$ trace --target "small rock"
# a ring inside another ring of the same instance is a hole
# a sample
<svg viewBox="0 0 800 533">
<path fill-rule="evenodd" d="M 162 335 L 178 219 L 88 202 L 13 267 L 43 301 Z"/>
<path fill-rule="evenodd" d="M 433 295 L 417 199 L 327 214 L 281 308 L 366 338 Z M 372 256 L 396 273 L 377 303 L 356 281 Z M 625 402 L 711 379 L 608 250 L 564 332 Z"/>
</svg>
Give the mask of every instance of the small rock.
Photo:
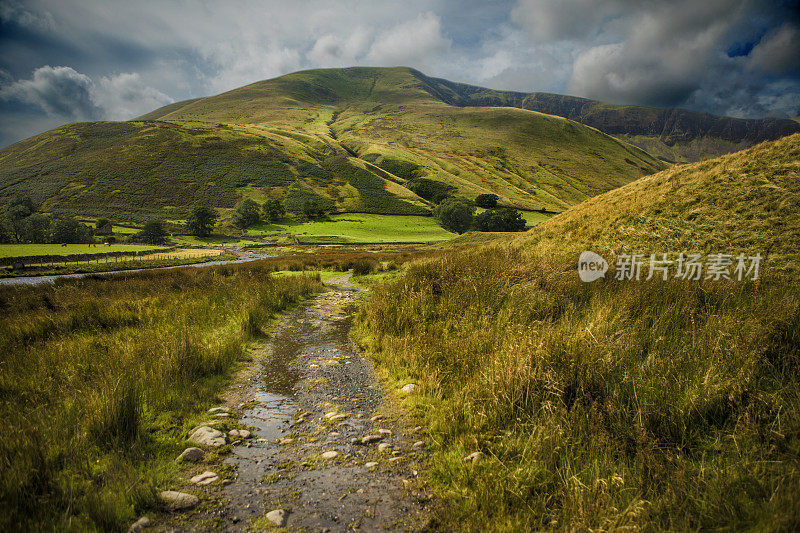
<svg viewBox="0 0 800 533">
<path fill-rule="evenodd" d="M 211 415 L 215 418 L 227 418 L 232 416 L 230 413 L 226 412 L 221 412 Z"/>
<path fill-rule="evenodd" d="M 311 368 L 319 368 L 319 366 L 320 365 L 316 364 L 313 363 L 308 366 Z"/>
<path fill-rule="evenodd" d="M 425 445 L 423 441 L 417 441 L 411 446 L 415 449 L 420 449 L 424 448 Z"/>
<path fill-rule="evenodd" d="M 189 440 L 199 443 L 199 444 L 214 447 L 218 447 L 225 444 L 225 439 L 224 434 L 220 431 L 207 426 L 203 426 L 198 428 L 189 435 Z"/>
<path fill-rule="evenodd" d="M 176 463 L 189 462 L 197 462 L 203 459 L 204 453 L 202 449 L 195 447 L 189 447 L 184 450 L 176 459 Z"/>
<path fill-rule="evenodd" d="M 396 451 L 392 451 L 392 455 L 394 456 L 398 456 L 402 454 L 401 453 L 399 450 L 394 450 Z"/>
<path fill-rule="evenodd" d="M 296 440 L 292 438 L 283 438 L 278 440 L 279 444 L 290 444 L 294 442 Z"/>
<path fill-rule="evenodd" d="M 215 472 L 207 471 L 195 476 L 190 479 L 192 483 L 203 486 L 204 485 L 208 485 L 218 480 L 219 476 Z"/>
<path fill-rule="evenodd" d="M 341 434 L 338 432 L 330 432 L 328 436 L 332 438 L 338 437 Z"/>
<path fill-rule="evenodd" d="M 150 525 L 150 520 L 147 516 L 142 516 L 128 528 L 128 533 L 137 533 L 141 531 Z"/>
<path fill-rule="evenodd" d="M 382 443 L 378 445 L 378 451 L 382 453 L 390 451 L 392 446 L 390 444 L 386 443 Z"/>
<path fill-rule="evenodd" d="M 327 451 L 321 454 L 321 458 L 324 459 L 332 459 L 338 456 L 339 452 L 332 450 L 331 451 Z"/>
<path fill-rule="evenodd" d="M 476 451 L 463 458 L 464 463 L 465 462 L 472 462 L 473 464 L 477 463 L 483 459 L 484 458 L 484 454 L 480 451 Z"/>
<path fill-rule="evenodd" d="M 417 385 L 413 383 L 409 383 L 402 387 L 401 391 L 405 394 L 410 394 L 414 393 L 417 389 L 418 387 Z"/>
<path fill-rule="evenodd" d="M 367 462 L 366 464 L 365 462 L 365 467 L 369 469 L 372 468 L 376 467 L 380 464 L 377 462 Z"/>
<path fill-rule="evenodd" d="M 287 512 L 282 509 L 277 509 L 265 514 L 266 518 L 278 527 L 282 527 L 286 525 L 287 519 Z"/>
<path fill-rule="evenodd" d="M 412 431 L 416 433 L 416 432 L 420 432 L 424 430 L 424 427 L 422 426 L 416 426 Z"/>
<path fill-rule="evenodd" d="M 333 416 L 328 419 L 332 422 L 336 422 L 347 419 L 349 415 L 345 414 L 338 414 Z"/>
<path fill-rule="evenodd" d="M 356 437 L 350 439 L 350 443 L 354 445 L 361 444 L 362 444 L 361 439 Z"/>
<path fill-rule="evenodd" d="M 207 412 L 211 414 L 220 413 L 224 413 L 222 412 L 228 413 L 229 409 L 223 406 L 222 407 L 218 407 L 210 408 Z"/>
<path fill-rule="evenodd" d="M 372 417 L 371 416 L 370 421 L 375 422 L 383 419 L 384 418 L 383 415 L 376 415 Z"/>
<path fill-rule="evenodd" d="M 158 494 L 168 510 L 173 511 L 193 508 L 199 503 L 199 499 L 195 496 L 190 494 L 174 491 L 163 491 Z"/>
<path fill-rule="evenodd" d="M 361 443 L 364 444 L 368 444 L 382 440 L 385 437 L 382 435 L 368 435 L 361 438 Z"/>
<path fill-rule="evenodd" d="M 387 436 L 391 436 L 392 435 L 392 431 L 390 430 L 381 428 L 377 430 L 377 433 L 381 435 Z"/>
<path fill-rule="evenodd" d="M 331 411 L 326 413 L 325 413 L 323 417 L 328 420 L 330 420 L 332 416 L 333 417 L 339 414 L 339 413 L 335 411 Z"/>
<path fill-rule="evenodd" d="M 394 463 L 400 461 L 404 459 L 404 457 L 400 456 L 394 456 L 396 457 L 391 457 L 388 461 L 392 463 Z"/>
<path fill-rule="evenodd" d="M 241 429 L 235 429 L 230 431 L 229 431 L 228 435 L 233 438 L 237 438 L 244 439 L 250 438 L 251 434 L 251 432 L 247 430 Z"/>
</svg>

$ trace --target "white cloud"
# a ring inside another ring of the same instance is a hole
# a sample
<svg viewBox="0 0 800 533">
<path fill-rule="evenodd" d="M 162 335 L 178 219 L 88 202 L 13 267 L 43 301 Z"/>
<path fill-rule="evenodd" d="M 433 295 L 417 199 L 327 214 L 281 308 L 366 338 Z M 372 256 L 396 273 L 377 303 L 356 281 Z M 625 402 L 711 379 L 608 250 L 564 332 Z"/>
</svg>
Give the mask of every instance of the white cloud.
<svg viewBox="0 0 800 533">
<path fill-rule="evenodd" d="M 360 26 L 355 28 L 347 35 L 340 35 L 328 33 L 318 38 L 306 56 L 311 64 L 321 67 L 346 67 L 355 65 L 361 59 L 371 43 L 372 31 Z"/>
<path fill-rule="evenodd" d="M 92 98 L 95 103 L 104 110 L 104 118 L 114 120 L 127 120 L 168 104 L 174 100 L 156 89 L 145 84 L 138 73 L 124 73 L 107 77 L 101 77 L 92 92 Z"/>
<path fill-rule="evenodd" d="M 35 70 L 31 78 L 17 81 L 0 88 L 0 99 L 10 102 L 16 102 L 40 108 L 49 116 L 57 116 L 75 120 L 89 120 L 99 116 L 101 110 L 96 106 L 92 99 L 93 82 L 89 77 L 76 71 L 70 67 L 60 66 L 54 67 L 47 65 Z"/>
<path fill-rule="evenodd" d="M 370 64 L 385 66 L 412 66 L 420 68 L 433 64 L 450 46 L 450 41 L 442 35 L 440 18 L 432 12 L 421 13 L 414 19 L 402 22 L 391 28 L 377 35 L 366 57 L 366 61 Z"/>
</svg>

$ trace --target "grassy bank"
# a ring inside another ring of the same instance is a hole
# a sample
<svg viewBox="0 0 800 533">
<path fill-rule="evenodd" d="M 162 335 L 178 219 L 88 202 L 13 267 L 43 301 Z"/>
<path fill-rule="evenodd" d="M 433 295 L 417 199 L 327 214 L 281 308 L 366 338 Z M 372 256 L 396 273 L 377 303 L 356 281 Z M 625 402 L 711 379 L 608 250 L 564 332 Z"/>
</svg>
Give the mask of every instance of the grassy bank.
<svg viewBox="0 0 800 533">
<path fill-rule="evenodd" d="M 66 263 L 55 263 L 29 266 L 22 270 L 15 270 L 10 267 L 0 267 L 0 278 L 7 277 L 25 277 L 59 275 L 82 273 L 97 273 L 170 267 L 236 259 L 238 255 L 228 252 L 211 251 L 201 255 L 192 254 L 187 250 L 167 254 L 161 254 L 149 256 L 141 256 L 91 260 L 86 262 Z"/>
<path fill-rule="evenodd" d="M 496 246 L 483 249 L 449 254 L 411 265 L 401 279 L 377 286 L 360 316 L 359 335 L 388 379 L 399 386 L 411 381 L 421 384 L 421 392 L 406 401 L 426 423 L 433 452 L 431 480 L 444 504 L 439 523 L 442 529 L 497 530 L 507 531 L 616 529 L 673 530 L 718 529 L 793 530 L 800 524 L 800 284 L 766 279 L 761 283 L 715 282 L 637 282 L 609 280 L 588 284 L 579 281 L 574 265 L 575 255 L 562 251 Z M 476 450 L 486 454 L 476 465 L 462 459 Z"/>
<path fill-rule="evenodd" d="M 305 276 L 272 277 L 267 267 L 249 264 L 140 274 L 125 279 L 97 278 L 51 286 L 0 289 L 0 413 L 4 434 L 0 442 L 0 508 L 0 529 L 21 528 L 36 530 L 119 530 L 141 513 L 156 506 L 156 491 L 169 488 L 175 467 L 172 460 L 180 452 L 192 420 L 211 405 L 244 351 L 244 345 L 273 315 L 322 287 L 316 277 Z"/>
</svg>

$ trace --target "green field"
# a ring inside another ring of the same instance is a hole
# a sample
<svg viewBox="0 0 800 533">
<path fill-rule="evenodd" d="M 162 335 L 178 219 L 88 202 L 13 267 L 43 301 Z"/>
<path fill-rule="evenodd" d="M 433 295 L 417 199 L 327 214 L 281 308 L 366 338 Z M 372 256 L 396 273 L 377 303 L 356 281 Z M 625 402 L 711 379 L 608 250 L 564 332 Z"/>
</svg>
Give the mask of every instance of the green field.
<svg viewBox="0 0 800 533">
<path fill-rule="evenodd" d="M 292 233 L 301 239 L 306 238 L 338 237 L 347 242 L 429 242 L 445 240 L 456 236 L 443 229 L 433 217 L 411 216 L 399 216 L 349 213 L 330 216 L 329 221 L 289 222 L 257 226 L 249 229 L 248 235 L 261 235 L 279 233 Z"/>
<path fill-rule="evenodd" d="M 58 244 L 0 244 L 0 257 L 17 257 L 37 255 L 61 255 L 84 254 L 95 254 L 117 252 L 149 251 L 163 249 L 164 247 L 149 245 L 113 244 L 107 246 L 101 245 L 75 244 L 69 244 L 65 246 Z"/>
</svg>

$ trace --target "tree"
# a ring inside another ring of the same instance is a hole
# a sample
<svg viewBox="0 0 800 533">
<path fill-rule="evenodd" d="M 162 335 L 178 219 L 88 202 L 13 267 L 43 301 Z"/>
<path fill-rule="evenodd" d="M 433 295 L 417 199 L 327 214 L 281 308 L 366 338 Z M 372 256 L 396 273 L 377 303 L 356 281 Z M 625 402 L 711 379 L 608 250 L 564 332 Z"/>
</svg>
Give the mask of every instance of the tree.
<svg viewBox="0 0 800 533">
<path fill-rule="evenodd" d="M 109 224 L 111 222 L 107 219 L 101 218 L 96 221 L 96 226 L 95 224 L 96 229 L 100 229 Z"/>
<path fill-rule="evenodd" d="M 88 243 L 93 242 L 92 232 L 91 228 L 80 222 L 72 218 L 62 218 L 56 220 L 53 226 L 52 243 Z"/>
<path fill-rule="evenodd" d="M 442 226 L 449 231 L 461 234 L 468 230 L 472 224 L 475 208 L 470 201 L 464 198 L 456 197 L 444 199 L 441 204 L 435 208 L 434 213 Z"/>
<path fill-rule="evenodd" d="M 475 204 L 479 207 L 488 209 L 491 208 L 495 208 L 499 199 L 499 196 L 495 194 L 482 194 L 477 196 L 475 200 Z"/>
<path fill-rule="evenodd" d="M 206 206 L 196 206 L 193 209 L 187 222 L 187 229 L 194 235 L 200 237 L 205 237 L 211 234 L 211 232 L 218 219 L 218 215 L 213 209 Z"/>
<path fill-rule="evenodd" d="M 142 230 L 137 234 L 138 240 L 148 244 L 153 244 L 157 245 L 166 243 L 166 239 L 167 233 L 164 228 L 163 223 L 159 220 L 153 220 L 146 223 Z"/>
<path fill-rule="evenodd" d="M 505 208 L 489 209 L 480 214 L 475 217 L 475 226 L 479 231 L 494 232 L 513 232 L 525 230 L 526 222 L 519 211 L 511 208 L 503 207 Z"/>
<path fill-rule="evenodd" d="M 259 211 L 260 211 L 258 203 L 248 197 L 236 205 L 233 217 L 233 222 L 235 226 L 241 229 L 244 229 L 256 224 L 260 221 Z"/>
<path fill-rule="evenodd" d="M 267 199 L 262 206 L 263 215 L 265 222 L 272 223 L 284 217 L 285 215 L 285 207 L 279 199 Z"/>
<path fill-rule="evenodd" d="M 20 242 L 39 244 L 49 243 L 51 223 L 50 218 L 41 214 L 35 213 L 21 220 L 19 227 L 19 232 Z"/>
</svg>

